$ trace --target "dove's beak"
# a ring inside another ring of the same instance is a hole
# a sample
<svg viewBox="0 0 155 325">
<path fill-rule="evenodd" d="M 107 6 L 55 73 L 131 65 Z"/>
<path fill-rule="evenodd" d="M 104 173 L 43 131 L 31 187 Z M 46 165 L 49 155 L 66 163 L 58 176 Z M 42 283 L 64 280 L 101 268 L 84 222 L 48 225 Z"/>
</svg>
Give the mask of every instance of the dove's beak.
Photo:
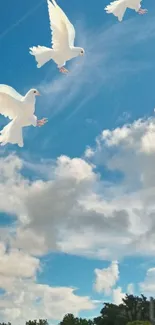
<svg viewBox="0 0 155 325">
<path fill-rule="evenodd" d="M 41 96 L 40 92 L 38 90 L 37 95 L 37 96 Z"/>
</svg>

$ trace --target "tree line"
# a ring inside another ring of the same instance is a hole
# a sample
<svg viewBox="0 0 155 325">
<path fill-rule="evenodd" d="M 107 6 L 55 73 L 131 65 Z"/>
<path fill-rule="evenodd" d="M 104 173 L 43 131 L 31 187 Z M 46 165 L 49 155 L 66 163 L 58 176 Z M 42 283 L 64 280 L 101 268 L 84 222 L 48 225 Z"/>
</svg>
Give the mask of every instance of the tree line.
<svg viewBox="0 0 155 325">
<path fill-rule="evenodd" d="M 89 319 L 77 317 L 70 313 L 64 316 L 63 320 L 57 325 L 151 325 L 150 314 L 150 303 L 148 299 L 144 295 L 138 296 L 130 295 L 126 294 L 125 298 L 122 300 L 122 304 L 118 305 L 111 303 L 104 303 L 99 316 L 92 319 Z M 44 319 L 40 319 L 38 320 L 30 320 L 26 322 L 26 325 L 49 325 L 48 320 Z M 9 321 L 8 323 L 0 323 L 0 325 L 12 325 Z M 154 304 L 155 306 L 155 300 L 153 300 Z"/>
</svg>

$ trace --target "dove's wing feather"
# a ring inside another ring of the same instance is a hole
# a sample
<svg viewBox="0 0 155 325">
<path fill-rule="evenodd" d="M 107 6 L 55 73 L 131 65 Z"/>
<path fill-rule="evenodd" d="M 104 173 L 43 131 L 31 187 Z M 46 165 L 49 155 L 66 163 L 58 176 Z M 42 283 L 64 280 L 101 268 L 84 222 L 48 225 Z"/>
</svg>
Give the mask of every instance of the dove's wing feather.
<svg viewBox="0 0 155 325">
<path fill-rule="evenodd" d="M 64 51 L 62 50 L 66 47 L 67 41 L 67 31 L 65 26 L 61 20 L 59 15 L 57 11 L 55 6 L 50 2 L 52 1 L 47 0 L 48 5 L 48 9 L 50 22 L 51 33 L 52 39 L 52 46 L 53 50 L 58 51 L 56 50 Z"/>
<path fill-rule="evenodd" d="M 63 16 L 60 9 L 54 1 L 53 3 L 49 0 L 47 0 L 49 16 L 50 21 L 50 25 L 52 37 L 52 46 L 54 50 L 64 51 L 63 50 L 70 46 L 70 38 L 68 30 L 68 26 L 66 23 L 66 21 Z"/>
<path fill-rule="evenodd" d="M 128 0 L 127 3 L 127 7 L 130 9 L 134 9 L 132 10 L 138 11 L 140 9 L 141 5 L 142 4 L 140 4 L 142 0 Z"/>
<path fill-rule="evenodd" d="M 0 84 L 0 93 L 5 93 L 20 101 L 21 100 L 23 99 L 23 96 L 20 94 L 13 88 L 11 86 Z"/>
<path fill-rule="evenodd" d="M 73 25 L 69 20 L 65 13 L 63 11 L 57 4 L 55 0 L 52 0 L 52 1 L 57 9 L 57 11 L 58 11 L 60 15 L 62 20 L 63 20 L 66 25 L 68 32 L 69 44 L 70 46 L 74 46 L 75 34 L 75 29 Z"/>
<path fill-rule="evenodd" d="M 9 118 L 10 119 L 14 119 L 19 116 L 20 116 L 21 109 L 20 105 L 20 101 L 14 98 L 10 95 L 6 93 L 0 91 L 0 114 L 4 115 L 4 116 Z"/>
</svg>

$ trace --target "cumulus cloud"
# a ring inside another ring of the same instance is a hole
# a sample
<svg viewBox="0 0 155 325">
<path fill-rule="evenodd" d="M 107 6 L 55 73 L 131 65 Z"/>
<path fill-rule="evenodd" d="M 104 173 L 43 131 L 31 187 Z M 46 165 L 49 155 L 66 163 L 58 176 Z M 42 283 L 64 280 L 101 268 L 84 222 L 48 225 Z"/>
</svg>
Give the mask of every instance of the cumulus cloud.
<svg viewBox="0 0 155 325">
<path fill-rule="evenodd" d="M 10 154 L 6 157 L 1 157 L 0 160 L 0 213 L 7 213 L 11 216 L 15 216 L 23 218 L 25 211 L 24 206 L 22 200 L 28 190 L 30 184 L 29 180 L 22 177 L 21 171 L 23 167 L 23 163 L 21 159 L 15 155 Z"/>
<path fill-rule="evenodd" d="M 134 284 L 133 283 L 129 283 L 127 287 L 127 293 L 130 295 L 134 295 Z"/>
<path fill-rule="evenodd" d="M 42 168 L 42 174 L 46 173 L 46 177 L 39 176 L 34 179 L 24 176 L 23 168 L 34 169 L 33 163 L 27 164 L 21 159 L 14 155 L 0 158 L 0 213 L 5 213 L 16 218 L 10 226 L 0 228 L 1 242 L 0 254 L 2 261 L 0 268 L 1 279 L 0 283 L 6 288 L 13 285 L 14 291 L 10 294 L 14 295 L 17 289 L 16 278 L 21 278 L 22 284 L 27 283 L 36 290 L 38 284 L 35 279 L 37 272 L 40 268 L 39 257 L 51 251 L 57 251 L 109 260 L 113 261 L 129 255 L 154 255 L 155 247 L 154 232 L 155 228 L 154 217 L 155 206 L 154 201 L 155 179 L 154 167 L 155 155 L 155 144 L 154 140 L 155 130 L 155 118 L 135 121 L 132 123 L 113 130 L 104 130 L 97 139 L 95 148 L 91 148 L 83 158 L 72 158 L 65 156 L 58 157 L 55 161 L 48 161 L 48 168 Z M 96 270 L 96 274 L 99 280 L 95 283 L 99 292 L 113 289 L 113 299 L 123 294 L 120 288 L 113 288 L 118 276 L 116 262 L 113 262 L 109 272 L 109 278 L 104 278 L 105 270 Z M 13 317 L 19 318 L 16 304 L 10 307 L 10 300 L 15 301 L 6 294 L 3 298 L 3 313 L 8 313 L 11 307 Z M 143 292 L 151 288 L 150 281 L 150 274 L 154 271 L 149 271 L 145 281 L 141 286 Z M 106 179 L 106 172 L 103 180 L 98 171 L 100 165 L 110 174 L 110 178 Z M 9 265 L 16 265 L 18 260 L 23 261 L 17 271 Z M 92 302 L 85 296 L 86 306 L 92 308 Z M 32 311 L 32 316 L 36 317 L 36 311 Z M 9 249 L 5 250 L 5 243 Z M 6 267 L 8 274 L 4 274 Z M 111 287 L 108 286 L 111 280 Z M 82 298 L 76 295 L 77 299 Z"/>
<path fill-rule="evenodd" d="M 16 216 L 17 220 L 5 229 L 1 228 L 3 242 L 0 243 L 0 286 L 4 291 L 0 298 L 0 317 L 5 321 L 9 320 L 14 324 L 23 324 L 27 318 L 45 318 L 58 320 L 64 316 L 67 312 L 72 312 L 77 315 L 80 310 L 89 310 L 95 308 L 96 304 L 88 297 L 75 295 L 74 289 L 65 287 L 52 287 L 45 284 L 39 284 L 37 281 L 37 271 L 43 271 L 38 257 L 53 249 L 58 249 L 57 239 L 54 235 L 55 229 L 51 228 L 63 224 L 64 217 L 63 210 L 70 211 L 71 207 L 70 196 L 76 203 L 76 198 L 82 190 L 88 192 L 89 184 L 95 181 L 96 175 L 93 173 L 92 166 L 78 158 L 72 160 L 67 157 L 60 157 L 54 166 L 51 163 L 51 179 L 48 181 L 39 180 L 34 182 L 24 178 L 22 175 L 22 168 L 25 166 L 23 161 L 15 156 L 11 155 L 6 158 L 0 158 L 1 190 L 0 212 L 4 212 Z M 51 215 L 51 204 L 55 208 Z M 53 196 L 55 192 L 55 199 Z"/>
<path fill-rule="evenodd" d="M 0 297 L 0 314 L 2 319 L 7 321 L 10 320 L 14 324 L 24 324 L 25 321 L 29 319 L 43 318 L 51 320 L 58 320 L 62 318 L 65 314 L 69 312 L 73 313 L 77 315 L 80 310 L 90 310 L 96 307 L 94 303 L 86 296 L 82 297 L 78 296 L 74 293 L 74 289 L 66 287 L 52 287 L 48 285 L 44 284 L 37 284 L 34 280 L 30 279 L 26 280 L 13 278 L 11 282 L 9 277 L 8 279 L 8 283 L 5 279 L 5 284 L 7 283 L 9 287 L 5 294 Z M 2 289 L 3 287 L 3 282 L 0 281 Z M 0 278 L 1 281 L 1 275 Z"/>
<path fill-rule="evenodd" d="M 91 148 L 91 158 L 87 157 L 88 155 L 86 150 L 86 159 L 93 161 L 93 163 L 101 165 L 111 173 L 110 179 L 113 180 L 113 175 L 117 175 L 117 181 L 107 181 L 108 186 L 102 187 L 104 191 L 104 198 L 106 195 L 110 202 L 111 209 L 117 211 L 121 208 L 128 221 L 124 230 L 126 233 L 126 255 L 127 251 L 131 254 L 154 254 L 155 243 L 153 234 L 154 232 L 154 199 L 155 175 L 154 170 L 155 148 L 154 136 L 155 132 L 155 120 L 152 116 L 150 119 L 138 120 L 132 123 L 113 130 L 104 130 L 101 135 L 97 138 L 96 148 Z M 120 216 L 120 212 L 118 212 L 119 218 Z"/>
<path fill-rule="evenodd" d="M 143 282 L 139 283 L 140 290 L 146 294 L 153 294 L 155 289 L 155 268 L 149 268 L 147 271 L 146 276 Z"/>
<path fill-rule="evenodd" d="M 112 294 L 113 298 L 113 303 L 117 305 L 121 304 L 123 301 L 121 300 L 125 297 L 125 293 L 122 292 L 122 288 L 120 287 L 118 287 L 114 289 L 113 290 Z"/>
<path fill-rule="evenodd" d="M 118 281 L 120 276 L 119 270 L 119 266 L 117 261 L 113 261 L 109 267 L 102 269 L 94 269 L 95 275 L 94 290 L 99 293 L 103 293 L 106 297 L 107 296 L 111 297 L 111 301 L 115 304 L 118 305 L 124 302 L 122 300 L 125 296 L 126 295 L 123 291 L 122 293 L 122 289 L 120 286 L 116 287 Z M 130 289 L 132 289 L 133 285 L 134 284 L 129 284 L 127 288 L 127 290 Z"/>
<path fill-rule="evenodd" d="M 112 131 L 108 130 L 104 130 L 100 136 L 97 140 L 97 147 L 94 152 L 94 154 L 98 160 L 98 163 L 103 163 L 104 166 L 111 171 L 118 171 L 123 174 L 123 176 L 127 178 L 128 184 L 128 188 L 131 183 L 136 182 L 136 185 L 143 186 L 154 186 L 155 176 L 153 166 L 153 161 L 152 159 L 155 153 L 155 144 L 154 140 L 155 134 L 155 118 L 150 118 L 146 120 L 139 119 L 131 124 L 127 124 L 120 128 L 117 128 Z M 106 155 L 105 160 L 103 157 L 104 153 Z M 91 151 L 91 156 L 93 155 Z"/>
<path fill-rule="evenodd" d="M 75 289 L 67 287 L 53 287 L 46 284 L 41 284 L 37 282 L 37 271 L 42 270 L 39 259 L 21 251 L 16 249 L 10 249 L 8 253 L 4 243 L 0 243 L 0 287 L 5 292 L 0 294 L 0 316 L 3 321 L 11 321 L 12 324 L 24 324 L 26 320 L 30 319 L 47 318 L 50 320 L 60 320 L 66 313 L 70 312 L 77 315 L 82 310 L 90 310 L 96 308 L 96 302 L 93 302 L 88 296 L 76 296 Z"/>
<path fill-rule="evenodd" d="M 115 260 L 126 255 L 141 254 L 154 254 L 155 245 L 154 232 L 154 190 L 155 184 L 154 163 L 155 155 L 153 135 L 155 131 L 155 118 L 150 118 L 146 120 L 140 120 L 113 130 L 104 130 L 97 140 L 96 147 L 91 149 L 85 158 L 71 158 L 64 156 L 59 157 L 55 162 L 48 162 L 48 170 L 45 179 L 39 178 L 35 180 L 30 180 L 22 176 L 23 161 L 16 157 L 0 158 L 0 172 L 2 176 L 1 189 L 0 211 L 16 215 L 17 221 L 14 232 L 11 236 L 11 245 L 16 248 L 20 247 L 24 251 L 39 256 L 51 250 L 80 255 Z M 110 172 L 110 181 L 106 177 L 102 180 L 96 168 L 99 164 Z M 112 178 L 114 173 L 118 173 L 117 177 Z"/>
<path fill-rule="evenodd" d="M 100 269 L 95 269 L 95 273 L 96 277 L 94 285 L 94 289 L 99 293 L 103 292 L 107 295 L 110 295 L 112 289 L 115 285 L 119 278 L 119 275 L 118 262 L 114 260 L 108 268 Z"/>
<path fill-rule="evenodd" d="M 30 254 L 37 256 L 42 256 L 48 252 L 48 248 L 45 242 L 45 240 L 44 236 L 38 236 L 36 232 L 35 234 L 34 231 L 30 229 L 25 229 L 24 231 L 21 227 L 17 228 L 15 234 L 10 237 L 10 244 L 15 248 L 23 249 L 21 250 L 27 252 Z"/>
<path fill-rule="evenodd" d="M 39 268 L 40 263 L 39 259 L 36 258 L 24 253 L 23 252 L 16 249 L 12 249 L 8 252 L 6 252 L 6 248 L 2 242 L 0 245 L 0 275 L 14 277 L 31 277 L 35 276 L 36 272 Z"/>
</svg>

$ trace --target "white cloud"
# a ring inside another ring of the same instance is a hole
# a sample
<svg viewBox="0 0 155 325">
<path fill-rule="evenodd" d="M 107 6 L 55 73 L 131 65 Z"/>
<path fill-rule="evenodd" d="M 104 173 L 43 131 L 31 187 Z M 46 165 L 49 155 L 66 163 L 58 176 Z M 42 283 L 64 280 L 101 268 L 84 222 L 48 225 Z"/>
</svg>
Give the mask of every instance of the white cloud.
<svg viewBox="0 0 155 325">
<path fill-rule="evenodd" d="M 94 153 L 92 149 L 89 147 L 88 146 L 85 152 L 85 157 L 87 158 L 91 158 L 92 157 Z"/>
<path fill-rule="evenodd" d="M 122 292 L 122 288 L 121 287 L 117 287 L 115 290 L 114 288 L 112 293 L 113 299 L 113 303 L 117 305 L 121 304 L 122 303 L 123 303 L 122 299 L 125 297 L 125 293 Z"/>
<path fill-rule="evenodd" d="M 20 173 L 23 164 L 21 160 L 17 156 L 13 155 L 9 155 L 9 156 L 3 158 L 2 156 L 0 159 L 0 208 L 0 212 L 3 212 L 8 213 L 12 215 L 17 215 L 21 214 L 22 215 L 24 210 L 23 208 L 22 199 L 22 195 L 24 195 L 29 185 L 29 181 L 23 178 Z"/>
<path fill-rule="evenodd" d="M 138 120 L 131 124 L 122 126 L 124 127 L 114 129 L 113 131 L 108 130 L 104 130 L 100 136 L 97 141 L 97 148 L 95 153 L 94 151 L 94 155 L 98 156 L 99 163 L 103 163 L 103 165 L 111 171 L 120 171 L 127 180 L 129 184 L 127 184 L 128 186 L 132 185 L 133 186 L 133 182 L 135 182 L 137 186 L 141 187 L 154 186 L 155 175 L 153 169 L 153 158 L 155 151 L 155 144 L 154 140 L 155 132 L 155 118 L 150 118 L 146 120 Z M 103 159 L 103 155 L 107 155 L 105 159 Z M 132 164 L 130 163 L 132 158 Z"/>
<path fill-rule="evenodd" d="M 96 148 L 91 148 L 91 155 L 81 158 L 71 158 L 64 156 L 59 157 L 56 161 L 48 161 L 47 171 L 45 166 L 41 161 L 42 171 L 38 177 L 31 181 L 23 176 L 22 167 L 35 170 L 33 164 L 27 164 L 14 155 L 0 158 L 0 212 L 16 216 L 16 221 L 10 227 L 0 229 L 2 245 L 0 251 L 2 262 L 0 268 L 0 285 L 7 289 L 13 287 L 11 293 L 6 293 L 1 302 L 3 306 L 3 313 L 7 314 L 12 311 L 12 317 L 19 319 L 19 310 L 11 296 L 17 295 L 17 301 L 24 299 L 18 295 L 26 288 L 18 290 L 17 275 L 21 280 L 21 286 L 33 288 L 35 297 L 39 285 L 35 280 L 36 273 L 40 265 L 38 257 L 45 254 L 51 250 L 109 260 L 115 260 L 127 255 L 154 255 L 155 247 L 154 231 L 155 227 L 154 220 L 155 205 L 154 200 L 155 178 L 154 168 L 155 154 L 154 146 L 155 118 L 151 118 L 144 120 L 138 120 L 131 124 L 112 130 L 104 130 L 97 140 Z M 96 280 L 97 290 L 106 292 L 112 288 L 113 299 L 123 296 L 120 288 L 113 288 L 118 278 L 117 266 L 113 263 L 106 279 L 104 270 L 97 270 L 98 283 Z M 153 271 L 149 271 L 146 280 L 140 285 L 143 292 L 152 288 Z M 103 180 L 95 168 L 100 164 L 111 173 L 110 181 L 105 176 Z M 32 304 L 31 317 L 41 314 L 41 308 L 36 310 L 36 302 L 29 300 Z M 27 306 L 25 302 L 20 305 L 22 309 L 22 315 L 27 314 Z M 92 308 L 92 302 L 84 297 L 87 308 Z M 113 175 L 116 171 L 120 173 L 117 182 Z M 79 311 L 82 306 L 81 297 L 76 296 L 79 302 Z M 9 250 L 5 252 L 4 243 L 9 246 Z M 20 259 L 21 263 L 18 269 L 14 269 Z M 72 292 L 70 299 L 75 299 Z M 58 304 L 61 312 L 63 306 Z M 46 177 L 41 178 L 45 171 Z M 43 315 L 48 316 L 48 311 Z M 36 172 L 39 168 L 39 161 Z M 27 280 L 27 276 L 32 278 Z"/>
<path fill-rule="evenodd" d="M 16 249 L 11 249 L 10 252 L 6 252 L 6 249 L 3 243 L 0 246 L 0 275 L 10 276 L 15 277 L 13 276 L 24 277 L 31 277 L 35 275 L 37 270 L 39 269 L 40 261 L 36 258 L 24 253 L 23 252 Z"/>
<path fill-rule="evenodd" d="M 40 264 L 40 260 L 32 255 L 44 255 L 51 247 L 56 248 L 57 246 L 56 238 L 52 239 L 54 233 L 50 227 L 47 234 L 47 230 L 49 226 L 48 217 L 52 218 L 50 212 L 47 216 L 46 205 L 47 201 L 54 205 L 55 201 L 52 197 L 54 193 L 59 193 L 58 200 L 61 197 L 62 202 L 58 201 L 55 207 L 56 218 L 60 215 L 59 223 L 60 223 L 64 206 L 70 207 L 70 201 L 67 202 L 67 193 L 76 199 L 76 193 L 74 193 L 74 186 L 80 193 L 82 183 L 85 189 L 96 177 L 92 171 L 92 167 L 85 162 L 79 159 L 73 159 L 73 161 L 68 158 L 63 156 L 59 158 L 56 165 L 51 166 L 53 179 L 46 182 L 40 180 L 31 182 L 22 176 L 22 172 L 23 162 L 15 156 L 11 155 L 6 158 L 0 158 L 0 176 L 1 174 L 0 193 L 2 199 L 0 202 L 0 212 L 4 212 L 14 214 L 17 218 L 17 222 L 5 229 L 1 229 L 2 237 L 3 241 L 0 245 L 0 288 L 4 289 L 5 293 L 0 295 L 0 317 L 5 321 L 9 320 L 14 324 L 23 324 L 27 319 L 42 318 L 54 319 L 59 320 L 68 312 L 72 312 L 76 314 L 81 310 L 89 310 L 95 308 L 96 304 L 87 297 L 78 296 L 74 293 L 74 289 L 65 287 L 58 287 L 54 288 L 47 285 L 36 283 L 37 272 L 42 269 Z M 43 192 L 45 195 L 41 202 L 37 201 L 33 202 L 33 196 L 40 200 L 38 195 L 42 196 Z M 31 213 L 37 206 L 38 211 L 33 220 Z M 66 202 L 62 201 L 66 192 Z M 70 187 L 66 186 L 68 181 L 70 181 Z M 55 226 L 56 219 L 52 222 Z M 51 188 L 51 193 L 47 194 Z M 47 197 L 46 203 L 43 201 Z M 6 248 L 4 243 L 8 244 Z"/>
<path fill-rule="evenodd" d="M 0 159 L 0 167 L 1 181 L 0 186 L 1 190 L 0 211 L 16 215 L 18 220 L 14 227 L 14 233 L 11 237 L 11 245 L 17 248 L 19 247 L 30 253 L 40 255 L 52 249 L 75 254 L 113 260 L 129 254 L 154 254 L 155 243 L 154 236 L 154 191 L 155 183 L 154 162 L 155 156 L 153 136 L 155 129 L 155 118 L 150 118 L 146 120 L 138 120 L 131 124 L 112 130 L 104 130 L 99 138 L 95 149 L 91 148 L 91 158 L 72 158 L 61 156 L 54 162 L 48 163 L 46 178 L 30 181 L 22 176 L 23 161 L 15 156 L 10 156 Z M 95 169 L 95 165 L 101 164 L 111 172 L 111 181 L 105 179 L 101 180 Z M 117 181 L 112 181 L 113 175 L 118 170 L 121 176 Z M 146 134 L 148 146 L 150 151 L 146 150 Z"/>
<path fill-rule="evenodd" d="M 0 172 L 2 176 L 0 186 L 1 190 L 0 211 L 16 215 L 18 220 L 14 227 L 14 232 L 11 236 L 11 245 L 16 248 L 20 248 L 30 253 L 40 255 L 50 250 L 60 251 L 74 254 L 113 260 L 129 254 L 154 254 L 155 243 L 154 236 L 154 189 L 155 185 L 154 162 L 155 156 L 153 139 L 155 119 L 151 118 L 145 120 L 138 120 L 131 124 L 112 130 L 104 130 L 99 138 L 95 149 L 91 148 L 91 158 L 72 158 L 61 156 L 55 161 L 48 162 L 46 178 L 30 181 L 22 176 L 21 172 L 22 166 L 26 166 L 17 156 L 10 156 L 0 159 Z M 111 172 L 111 181 L 105 179 L 101 180 L 97 173 L 94 165 L 101 164 Z M 121 176 L 116 183 L 113 179 L 113 173 L 119 171 Z M 148 138 L 150 151 L 146 150 L 146 134 Z M 27 167 L 31 168 L 32 163 Z"/>
<path fill-rule="evenodd" d="M 44 284 L 37 283 L 37 270 L 43 271 L 43 270 L 40 264 L 40 260 L 22 251 L 15 249 L 6 250 L 4 243 L 0 243 L 0 288 L 4 289 L 4 293 L 1 293 L 0 298 L 0 318 L 4 321 L 11 321 L 12 324 L 24 324 L 26 320 L 30 319 L 47 318 L 50 320 L 60 320 L 65 314 L 70 312 L 76 315 L 82 310 L 90 310 L 95 308 L 98 302 L 92 301 L 88 296 L 79 296 L 75 293 L 75 289 L 67 287 L 54 287 Z"/>
<path fill-rule="evenodd" d="M 37 283 L 33 280 L 12 279 L 12 283 L 8 277 L 8 283 L 9 287 L 7 292 L 3 295 L 0 296 L 0 313 L 1 319 L 8 321 L 8 319 L 14 324 L 24 324 L 25 320 L 31 319 L 46 318 L 50 320 L 57 320 L 62 319 L 65 314 L 69 312 L 76 314 L 81 310 L 90 310 L 96 307 L 87 296 L 82 297 L 78 296 L 74 293 L 74 289 L 66 287 L 52 287 L 48 285 L 42 284 Z M 0 278 L 1 281 L 1 275 Z"/>
<path fill-rule="evenodd" d="M 112 289 L 115 285 L 119 278 L 119 275 L 118 262 L 114 260 L 108 268 L 100 269 L 95 269 L 95 273 L 96 277 L 94 285 L 94 289 L 99 293 L 103 292 L 107 295 L 110 295 Z"/>
<path fill-rule="evenodd" d="M 149 268 L 147 271 L 146 276 L 144 280 L 144 282 L 139 283 L 139 285 L 141 292 L 142 292 L 148 295 L 150 294 L 154 294 L 155 288 L 155 268 Z"/>
<path fill-rule="evenodd" d="M 30 229 L 26 229 L 24 230 L 20 228 L 17 228 L 16 231 L 15 235 L 10 238 L 10 242 L 13 247 L 21 249 L 24 251 L 28 252 L 30 254 L 38 256 L 41 256 L 45 254 L 48 252 L 48 248 L 45 242 L 45 240 L 44 236 L 39 236 Z"/>
<path fill-rule="evenodd" d="M 133 283 L 129 283 L 127 287 L 127 293 L 130 295 L 134 295 L 134 284 Z"/>
<path fill-rule="evenodd" d="M 155 184 L 154 162 L 155 156 L 155 150 L 154 133 L 155 119 L 151 117 L 151 118 L 144 120 L 138 120 L 131 124 L 112 130 L 114 131 L 104 130 L 101 135 L 97 140 L 97 145 L 92 154 L 93 149 L 91 147 L 91 161 L 96 164 L 103 165 L 111 174 L 111 179 L 113 179 L 113 173 L 119 172 L 117 182 L 107 182 L 107 186 L 102 185 L 102 189 L 104 192 L 104 198 L 107 196 L 109 204 L 104 200 L 104 206 L 101 199 L 96 202 L 96 207 L 104 207 L 104 213 L 107 214 L 111 210 L 119 211 L 117 210 L 121 208 L 128 221 L 125 232 L 126 232 L 126 243 L 124 240 L 124 244 L 126 248 L 126 254 L 130 253 L 131 254 L 154 254 L 155 243 L 153 234 L 154 232 L 154 198 L 153 196 Z"/>
</svg>

